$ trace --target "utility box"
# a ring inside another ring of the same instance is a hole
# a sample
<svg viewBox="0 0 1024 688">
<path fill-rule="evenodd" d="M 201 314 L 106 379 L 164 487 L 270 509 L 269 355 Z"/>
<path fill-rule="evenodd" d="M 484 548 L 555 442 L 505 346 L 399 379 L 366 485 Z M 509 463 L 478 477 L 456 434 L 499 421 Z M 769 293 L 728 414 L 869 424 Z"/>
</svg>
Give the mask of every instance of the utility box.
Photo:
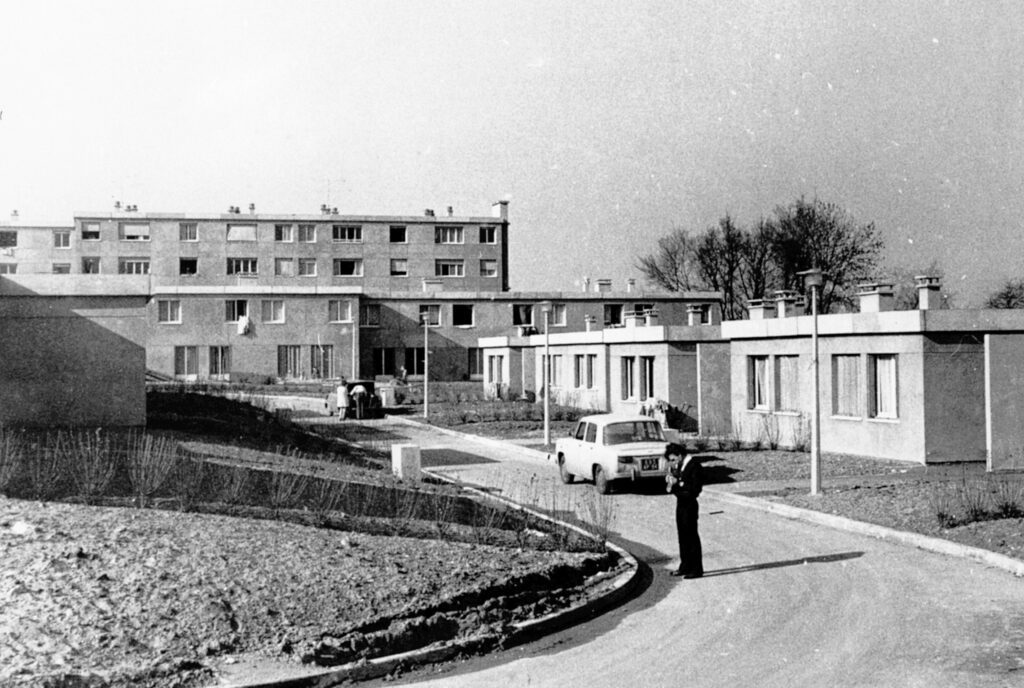
<svg viewBox="0 0 1024 688">
<path fill-rule="evenodd" d="M 394 475 L 403 480 L 418 481 L 421 479 L 421 457 L 420 446 L 413 444 L 396 444 L 392 446 L 392 470 Z"/>
</svg>

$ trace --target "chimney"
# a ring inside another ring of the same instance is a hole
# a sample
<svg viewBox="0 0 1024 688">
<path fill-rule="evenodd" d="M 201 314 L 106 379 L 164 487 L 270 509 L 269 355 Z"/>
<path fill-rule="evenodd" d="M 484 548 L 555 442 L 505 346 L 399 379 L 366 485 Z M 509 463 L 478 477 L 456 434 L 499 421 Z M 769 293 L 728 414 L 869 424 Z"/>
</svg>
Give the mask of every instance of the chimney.
<svg viewBox="0 0 1024 688">
<path fill-rule="evenodd" d="M 504 221 L 508 221 L 508 206 L 509 202 L 506 200 L 501 200 L 492 204 L 492 217 L 500 219 Z"/>
<path fill-rule="evenodd" d="M 249 213 L 254 216 L 256 209 L 256 207 L 254 203 L 250 203 L 249 206 Z"/>
<path fill-rule="evenodd" d="M 796 314 L 796 305 L 798 298 L 797 292 L 790 290 L 775 290 L 776 318 L 782 318 L 791 317 Z"/>
<path fill-rule="evenodd" d="M 121 201 L 117 200 L 116 202 L 115 200 L 114 206 L 115 210 L 121 210 L 122 206 Z"/>
<path fill-rule="evenodd" d="M 447 206 L 447 216 L 449 217 L 453 217 L 453 206 L 448 205 L 450 206 Z"/>
<path fill-rule="evenodd" d="M 19 213 L 17 209 L 13 209 L 11 212 L 11 222 L 12 224 L 16 224 L 19 220 Z"/>
<path fill-rule="evenodd" d="M 596 280 L 595 291 L 600 292 L 610 292 L 612 285 L 612 280 L 607 278 L 600 278 Z"/>
<path fill-rule="evenodd" d="M 858 286 L 858 296 L 860 304 L 860 313 L 891 311 L 894 307 L 894 298 L 893 285 L 886 283 L 867 283 Z"/>
<path fill-rule="evenodd" d="M 925 310 L 935 309 L 940 307 L 941 299 L 940 289 L 941 285 L 939 278 L 925 275 L 917 275 L 915 279 L 918 296 L 918 309 Z"/>
<path fill-rule="evenodd" d="M 434 217 L 435 215 L 434 210 L 429 208 L 428 208 L 424 210 L 424 216 L 429 217 Z"/>
<path fill-rule="evenodd" d="M 750 320 L 762 320 L 774 318 L 775 310 L 770 308 L 766 299 L 752 299 L 748 301 L 748 316 Z"/>
<path fill-rule="evenodd" d="M 633 292 L 635 288 L 636 282 L 635 278 L 628 278 L 626 281 L 626 291 L 629 293 Z"/>
<path fill-rule="evenodd" d="M 338 215 L 338 209 L 339 208 L 335 207 L 331 209 L 331 213 L 334 215 Z"/>
<path fill-rule="evenodd" d="M 645 324 L 648 326 L 655 326 L 659 324 L 659 314 L 656 308 L 646 311 L 644 315 L 645 319 Z"/>
<path fill-rule="evenodd" d="M 687 325 L 692 326 L 698 326 L 702 324 L 703 318 L 703 309 L 700 305 L 694 304 L 687 305 Z"/>
<path fill-rule="evenodd" d="M 585 331 L 589 332 L 592 331 L 594 325 L 596 321 L 595 316 L 589 314 L 584 316 Z"/>
<path fill-rule="evenodd" d="M 590 289 L 590 278 L 585 276 L 582 279 L 582 291 L 587 293 Z"/>
</svg>

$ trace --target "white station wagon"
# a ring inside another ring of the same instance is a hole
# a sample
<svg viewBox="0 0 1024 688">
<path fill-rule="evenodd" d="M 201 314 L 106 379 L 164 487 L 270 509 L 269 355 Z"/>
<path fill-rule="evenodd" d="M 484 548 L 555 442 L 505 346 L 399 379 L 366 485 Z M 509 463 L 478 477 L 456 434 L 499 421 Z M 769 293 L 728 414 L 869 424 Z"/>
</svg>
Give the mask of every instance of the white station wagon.
<svg viewBox="0 0 1024 688">
<path fill-rule="evenodd" d="M 669 462 L 663 457 L 667 444 L 660 422 L 649 417 L 612 414 L 600 414 L 581 418 L 569 435 L 556 441 L 555 456 L 563 483 L 572 483 L 578 477 L 593 481 L 597 490 L 604 495 L 609 492 L 613 481 L 629 479 L 633 481 L 649 478 L 665 478 Z"/>
</svg>

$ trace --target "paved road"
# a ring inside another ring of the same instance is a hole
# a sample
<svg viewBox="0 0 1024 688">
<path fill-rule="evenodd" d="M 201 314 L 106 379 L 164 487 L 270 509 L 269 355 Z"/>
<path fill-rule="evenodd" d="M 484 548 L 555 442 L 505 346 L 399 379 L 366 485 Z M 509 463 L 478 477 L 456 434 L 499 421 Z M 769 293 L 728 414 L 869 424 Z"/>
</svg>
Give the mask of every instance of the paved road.
<svg viewBox="0 0 1024 688">
<path fill-rule="evenodd" d="M 676 565 L 671 496 L 656 494 L 620 494 L 613 497 L 615 538 L 649 567 L 646 589 L 639 598 L 593 621 L 532 644 L 442 671 L 436 678 L 422 671 L 396 682 L 430 686 L 745 686 L 1024 686 L 1024 580 L 982 565 L 774 516 L 728 504 L 706 491 L 702 501 L 701 529 L 705 550 L 706 578 L 684 582 L 666 575 Z M 586 510 L 593 489 L 590 485 L 561 486 L 552 467 L 512 447 L 492 447 L 384 421 L 379 429 L 422 445 L 425 463 L 448 475 L 498 490 L 520 500 L 562 510 Z"/>
</svg>

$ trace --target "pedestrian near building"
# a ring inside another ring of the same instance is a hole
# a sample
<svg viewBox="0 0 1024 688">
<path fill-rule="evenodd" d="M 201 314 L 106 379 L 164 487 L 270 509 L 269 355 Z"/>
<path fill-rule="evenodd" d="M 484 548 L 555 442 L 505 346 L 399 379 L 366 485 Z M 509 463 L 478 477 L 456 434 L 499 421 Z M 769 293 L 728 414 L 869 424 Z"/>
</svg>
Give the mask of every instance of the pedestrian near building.
<svg viewBox="0 0 1024 688">
<path fill-rule="evenodd" d="M 356 418 L 361 420 L 365 417 L 366 411 L 366 407 L 368 403 L 368 392 L 365 386 L 357 383 L 353 387 L 351 391 L 352 405 L 354 406 Z"/>
<path fill-rule="evenodd" d="M 337 412 L 339 420 L 343 420 L 347 418 L 349 405 L 349 395 L 346 381 L 343 378 L 337 388 Z"/>
<path fill-rule="evenodd" d="M 680 576 L 687 580 L 703 577 L 702 548 L 698 530 L 699 505 L 698 499 L 703 487 L 702 467 L 699 460 L 686 453 L 683 447 L 672 442 L 666 449 L 665 456 L 670 463 L 669 473 L 666 477 L 666 490 L 676 496 L 676 522 L 680 560 L 679 568 L 671 572 L 671 576 Z"/>
</svg>

